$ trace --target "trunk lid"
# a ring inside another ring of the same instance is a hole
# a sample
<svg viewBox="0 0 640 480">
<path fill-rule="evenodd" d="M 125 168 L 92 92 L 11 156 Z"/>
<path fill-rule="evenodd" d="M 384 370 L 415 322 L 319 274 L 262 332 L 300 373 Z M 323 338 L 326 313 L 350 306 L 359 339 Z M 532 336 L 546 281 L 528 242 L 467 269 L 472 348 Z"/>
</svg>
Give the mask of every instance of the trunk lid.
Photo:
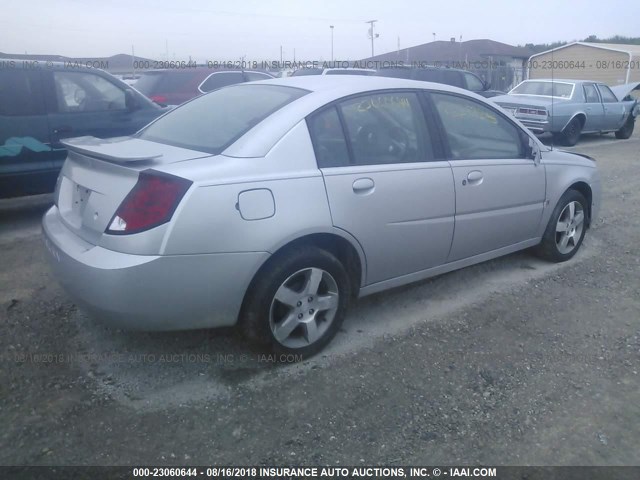
<svg viewBox="0 0 640 480">
<path fill-rule="evenodd" d="M 130 137 L 123 137 L 108 139 L 100 139 L 93 137 L 81 137 L 63 141 L 68 150 L 68 155 L 57 181 L 54 199 L 65 225 L 84 240 L 92 244 L 97 244 L 119 206 L 137 182 L 139 172 L 172 163 L 210 156 L 209 154 Z"/>
</svg>

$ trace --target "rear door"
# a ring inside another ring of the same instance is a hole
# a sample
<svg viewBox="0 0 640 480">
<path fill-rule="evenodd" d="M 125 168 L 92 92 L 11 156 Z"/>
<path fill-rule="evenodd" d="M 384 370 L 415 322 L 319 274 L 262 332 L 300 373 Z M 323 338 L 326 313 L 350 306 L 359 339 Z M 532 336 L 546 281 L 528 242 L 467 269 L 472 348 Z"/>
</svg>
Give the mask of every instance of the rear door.
<svg viewBox="0 0 640 480">
<path fill-rule="evenodd" d="M 334 225 L 352 234 L 361 245 L 366 255 L 367 269 L 366 284 L 371 284 L 419 271 L 445 263 L 452 239 L 455 203 L 452 173 L 448 161 L 435 161 L 434 146 L 417 93 L 406 91 L 382 91 L 377 93 L 352 97 L 310 116 L 309 124 L 318 163 L 324 178 Z"/>
<path fill-rule="evenodd" d="M 52 191 L 56 176 L 52 160 L 54 153 L 52 149 L 43 91 L 41 70 L 37 69 L 27 69 L 16 66 L 11 68 L 0 68 L 0 197 L 11 196 Z"/>
<path fill-rule="evenodd" d="M 516 125 L 495 109 L 474 99 L 450 93 L 431 93 L 434 110 L 438 113 L 454 177 L 456 202 L 455 233 L 448 261 L 456 261 L 535 238 L 542 215 L 545 197 L 546 182 L 544 166 L 525 157 L 525 142 L 529 137 Z"/>
<path fill-rule="evenodd" d="M 585 102 L 586 104 L 585 109 L 587 116 L 583 130 L 586 132 L 602 130 L 604 125 L 604 107 L 596 87 L 595 84 L 583 84 L 583 91 L 585 98 Z"/>
</svg>

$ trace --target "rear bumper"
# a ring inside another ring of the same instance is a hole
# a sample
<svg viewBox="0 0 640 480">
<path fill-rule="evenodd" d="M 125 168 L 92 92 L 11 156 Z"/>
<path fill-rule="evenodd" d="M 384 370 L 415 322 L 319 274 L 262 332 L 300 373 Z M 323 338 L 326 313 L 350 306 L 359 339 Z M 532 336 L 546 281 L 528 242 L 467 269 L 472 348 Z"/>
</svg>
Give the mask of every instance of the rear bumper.
<svg viewBox="0 0 640 480">
<path fill-rule="evenodd" d="M 550 121 L 539 121 L 529 120 L 521 118 L 516 117 L 519 121 L 535 134 L 539 135 L 541 134 L 550 132 L 551 130 Z"/>
<path fill-rule="evenodd" d="M 80 307 L 95 318 L 114 327 L 141 330 L 177 330 L 229 326 L 236 323 L 245 292 L 256 271 L 270 255 L 266 252 L 158 256 L 134 255 L 117 252 L 87 243 L 68 229 L 60 219 L 55 205 L 43 217 L 43 227 L 45 242 L 55 276 Z"/>
</svg>

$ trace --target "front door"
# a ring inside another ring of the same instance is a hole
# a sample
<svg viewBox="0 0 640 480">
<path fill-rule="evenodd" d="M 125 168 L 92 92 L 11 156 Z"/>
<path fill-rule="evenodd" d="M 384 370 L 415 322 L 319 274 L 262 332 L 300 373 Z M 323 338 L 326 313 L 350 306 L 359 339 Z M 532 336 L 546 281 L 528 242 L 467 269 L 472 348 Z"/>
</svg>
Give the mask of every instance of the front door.
<svg viewBox="0 0 640 480">
<path fill-rule="evenodd" d="M 433 93 L 431 97 L 442 124 L 454 177 L 456 200 L 455 233 L 448 262 L 470 257 L 535 238 L 544 207 L 546 182 L 544 166 L 526 157 L 525 142 L 528 138 L 521 129 L 496 110 L 483 103 L 453 94 Z"/>
</svg>

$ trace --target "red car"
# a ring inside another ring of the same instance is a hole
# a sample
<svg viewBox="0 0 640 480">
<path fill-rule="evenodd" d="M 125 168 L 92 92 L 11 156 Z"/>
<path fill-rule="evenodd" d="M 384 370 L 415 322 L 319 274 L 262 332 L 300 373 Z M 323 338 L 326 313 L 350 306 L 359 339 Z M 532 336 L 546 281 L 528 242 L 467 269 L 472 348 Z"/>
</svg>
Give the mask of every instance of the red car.
<svg viewBox="0 0 640 480">
<path fill-rule="evenodd" d="M 134 88 L 160 105 L 178 105 L 199 95 L 228 85 L 253 81 L 270 79 L 275 77 L 265 72 L 248 70 L 214 69 L 202 66 L 180 69 L 152 70 L 142 73 L 139 80 L 134 84 Z"/>
</svg>

